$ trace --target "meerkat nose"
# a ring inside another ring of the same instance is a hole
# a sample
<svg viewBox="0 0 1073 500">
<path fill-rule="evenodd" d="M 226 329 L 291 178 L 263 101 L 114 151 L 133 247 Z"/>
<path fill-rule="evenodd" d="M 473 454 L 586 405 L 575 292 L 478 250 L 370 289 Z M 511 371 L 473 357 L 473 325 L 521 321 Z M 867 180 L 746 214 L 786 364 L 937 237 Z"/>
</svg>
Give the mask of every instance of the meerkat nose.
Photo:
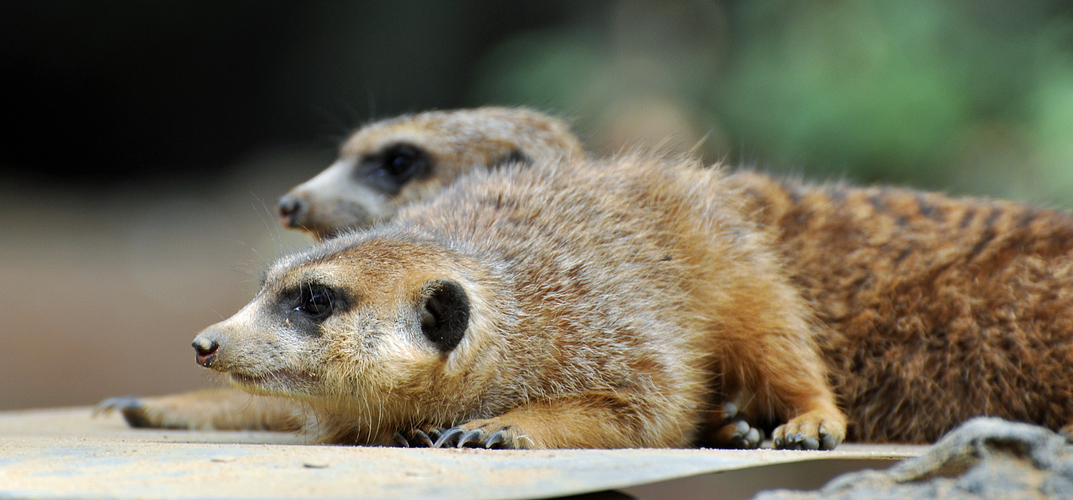
<svg viewBox="0 0 1073 500">
<path fill-rule="evenodd" d="M 216 352 L 219 347 L 219 343 L 214 339 L 208 338 L 205 334 L 201 334 L 193 341 L 192 345 L 196 352 L 196 361 L 200 366 L 209 368 L 216 359 Z"/>
<path fill-rule="evenodd" d="M 307 201 L 292 195 L 286 194 L 279 199 L 279 212 L 282 224 L 292 227 L 296 226 L 301 215 L 307 208 Z"/>
</svg>

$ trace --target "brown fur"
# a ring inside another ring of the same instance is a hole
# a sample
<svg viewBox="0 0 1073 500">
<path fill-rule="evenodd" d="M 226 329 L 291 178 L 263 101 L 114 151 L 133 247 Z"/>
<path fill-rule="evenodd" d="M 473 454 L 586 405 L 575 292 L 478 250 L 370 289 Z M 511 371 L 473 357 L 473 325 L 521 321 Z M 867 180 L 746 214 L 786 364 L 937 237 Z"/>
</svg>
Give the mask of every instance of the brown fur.
<svg viewBox="0 0 1073 500">
<path fill-rule="evenodd" d="M 324 442 L 391 443 L 396 433 L 456 426 L 502 433 L 508 444 L 555 447 L 687 446 L 704 436 L 714 439 L 726 420 L 717 403 L 732 398 L 751 422 L 787 422 L 773 434 L 778 440 L 799 433 L 818 441 L 826 434 L 837 443 L 843 435 L 844 419 L 834 404 L 814 342 L 809 309 L 789 283 L 764 234 L 740 215 L 740 194 L 722 184 L 720 172 L 690 164 L 633 156 L 599 165 L 571 162 L 471 176 L 431 203 L 403 210 L 389 225 L 335 239 L 274 266 L 259 297 L 233 317 L 204 331 L 196 341 L 203 364 L 231 375 L 232 382 L 253 392 L 294 397 L 314 408 L 316 433 Z M 457 348 L 442 350 L 422 334 L 422 315 L 432 287 L 443 279 L 460 285 L 468 299 L 468 326 Z M 331 314 L 315 325 L 293 310 L 294 298 L 304 290 L 322 290 L 336 302 Z"/>
<path fill-rule="evenodd" d="M 367 227 L 377 222 L 390 219 L 400 208 L 435 195 L 467 172 L 513 162 L 554 161 L 562 157 L 583 156 L 582 147 L 565 123 L 541 113 L 523 108 L 484 107 L 470 110 L 432 111 L 375 122 L 360 129 L 343 144 L 338 160 L 322 173 L 295 187 L 280 199 L 281 221 L 286 226 L 304 229 L 321 240 L 340 230 Z M 413 170 L 389 182 L 393 149 L 402 146 L 408 148 L 404 161 L 417 164 Z"/>
<path fill-rule="evenodd" d="M 962 421 L 976 415 L 991 415 L 1059 429 L 1073 420 L 1073 218 L 1069 214 L 1003 201 L 991 201 L 892 188 L 856 188 L 838 184 L 817 186 L 781 181 L 757 173 L 739 172 L 727 181 L 743 187 L 757 221 L 773 233 L 798 289 L 813 303 L 820 320 L 827 326 L 819 341 L 841 404 L 850 417 L 850 440 L 929 443 Z"/>
<path fill-rule="evenodd" d="M 743 214 L 768 233 L 794 286 L 808 301 L 821 322 L 818 342 L 840 405 L 849 415 L 849 438 L 857 441 L 929 442 L 971 415 L 993 415 L 1059 429 L 1073 421 L 1073 371 L 1071 362 L 1070 250 L 1073 219 L 1067 214 L 1008 202 L 950 198 L 939 194 L 887 188 L 858 188 L 839 184 L 815 186 L 743 171 L 725 177 L 719 190 L 726 196 L 740 196 Z M 162 406 L 152 402 L 136 409 L 151 422 L 163 420 Z"/>
<path fill-rule="evenodd" d="M 866 441 L 930 442 L 964 419 L 980 414 L 1038 423 L 1057 430 L 1073 421 L 1073 309 L 1067 305 L 1071 289 L 1070 251 L 1073 244 L 1073 219 L 1067 214 L 1008 202 L 950 198 L 939 194 L 887 188 L 859 188 L 843 185 L 814 186 L 745 171 L 726 177 L 726 183 L 745 189 L 748 214 L 771 233 L 793 279 L 826 326 L 820 342 L 841 405 L 850 416 L 850 439 Z"/>
</svg>

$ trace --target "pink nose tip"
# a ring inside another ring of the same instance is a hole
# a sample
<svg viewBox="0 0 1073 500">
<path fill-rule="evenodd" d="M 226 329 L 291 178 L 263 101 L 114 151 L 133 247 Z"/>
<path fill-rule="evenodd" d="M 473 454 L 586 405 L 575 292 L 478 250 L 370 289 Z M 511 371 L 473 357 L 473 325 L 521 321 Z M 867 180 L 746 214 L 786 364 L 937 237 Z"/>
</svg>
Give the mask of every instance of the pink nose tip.
<svg viewBox="0 0 1073 500">
<path fill-rule="evenodd" d="M 216 359 L 216 353 L 219 347 L 219 343 L 215 340 L 200 336 L 193 341 L 192 345 L 196 352 L 196 361 L 200 366 L 209 368 Z"/>
<path fill-rule="evenodd" d="M 306 202 L 298 197 L 290 195 L 285 195 L 280 198 L 278 207 L 281 221 L 285 226 L 294 227 L 302 214 L 306 209 Z"/>
</svg>

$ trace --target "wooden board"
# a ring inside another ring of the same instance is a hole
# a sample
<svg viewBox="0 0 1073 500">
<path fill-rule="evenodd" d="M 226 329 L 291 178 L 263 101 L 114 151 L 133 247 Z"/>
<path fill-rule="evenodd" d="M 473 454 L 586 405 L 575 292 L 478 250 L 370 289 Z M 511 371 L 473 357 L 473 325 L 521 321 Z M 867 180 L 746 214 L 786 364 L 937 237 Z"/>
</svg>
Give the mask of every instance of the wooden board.
<svg viewBox="0 0 1073 500">
<path fill-rule="evenodd" d="M 616 450 L 503 450 L 409 449 L 313 445 L 301 443 L 298 436 L 282 433 L 139 430 L 128 428 L 118 415 L 91 418 L 90 408 L 0 412 L 0 497 L 67 498 L 481 498 L 543 498 L 620 489 L 653 483 L 673 485 L 674 480 L 778 464 L 820 461 L 825 464 L 849 461 L 883 463 L 921 454 L 923 447 L 843 445 L 833 452 L 644 449 Z"/>
</svg>

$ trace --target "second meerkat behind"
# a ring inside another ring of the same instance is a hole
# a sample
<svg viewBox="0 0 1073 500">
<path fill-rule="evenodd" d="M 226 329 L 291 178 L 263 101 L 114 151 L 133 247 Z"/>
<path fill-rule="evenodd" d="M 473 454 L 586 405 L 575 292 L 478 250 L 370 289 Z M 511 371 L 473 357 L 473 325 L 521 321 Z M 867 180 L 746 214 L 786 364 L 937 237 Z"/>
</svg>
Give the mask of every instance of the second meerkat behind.
<svg viewBox="0 0 1073 500">
<path fill-rule="evenodd" d="M 320 240 L 341 230 L 366 227 L 376 222 L 388 220 L 400 209 L 412 203 L 433 197 L 464 174 L 474 170 L 484 170 L 508 163 L 531 163 L 535 161 L 554 161 L 562 157 L 584 157 L 582 145 L 562 121 L 526 108 L 483 107 L 475 109 L 451 111 L 431 111 L 374 122 L 362 128 L 343 144 L 338 160 L 323 172 L 293 188 L 279 200 L 280 221 L 286 226 L 308 231 Z"/>
</svg>

